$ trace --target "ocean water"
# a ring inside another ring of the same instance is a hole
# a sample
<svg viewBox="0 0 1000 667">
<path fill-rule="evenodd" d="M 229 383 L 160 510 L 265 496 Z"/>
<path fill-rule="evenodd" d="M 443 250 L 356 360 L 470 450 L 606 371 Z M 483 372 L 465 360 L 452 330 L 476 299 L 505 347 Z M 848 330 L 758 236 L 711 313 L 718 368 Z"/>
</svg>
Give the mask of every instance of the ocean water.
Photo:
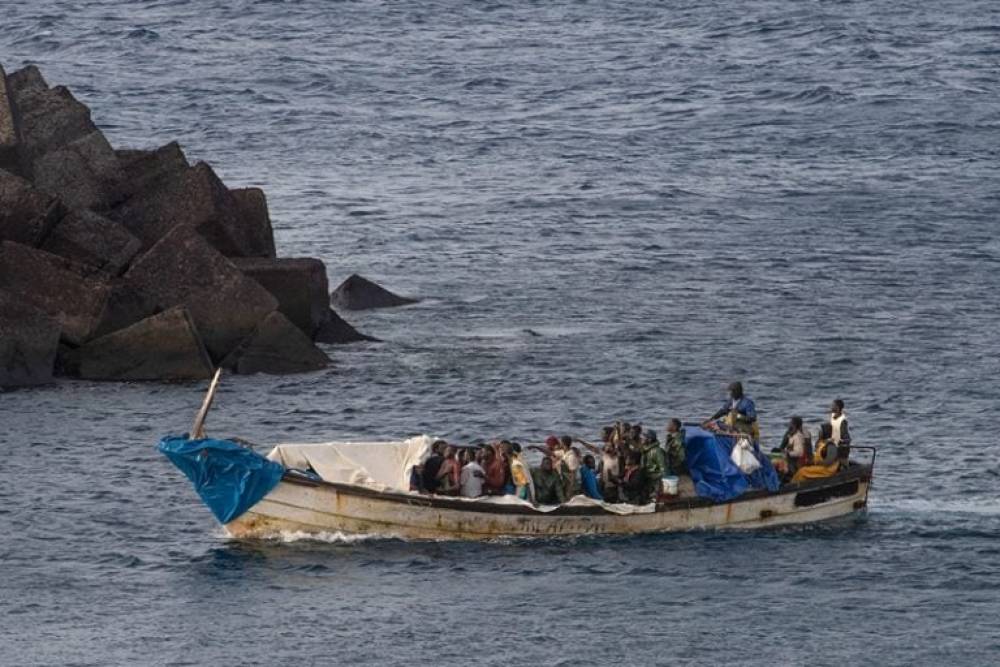
<svg viewBox="0 0 1000 667">
<path fill-rule="evenodd" d="M 151 147 L 177 139 L 191 158 L 208 160 L 231 187 L 257 185 L 267 190 L 280 254 L 321 257 L 334 285 L 354 271 L 424 301 L 415 307 L 347 316 L 383 343 L 331 348 L 334 366 L 316 375 L 225 378 L 208 430 L 261 443 L 432 434 L 459 440 L 508 436 L 531 442 L 553 432 L 595 436 L 600 426 L 621 417 L 661 430 L 670 416 L 699 419 L 716 408 L 730 379 L 742 379 L 761 410 L 764 440 L 773 444 L 792 413 L 815 425 L 835 396 L 846 400 L 856 442 L 880 447 L 870 511 L 862 518 L 795 530 L 479 544 L 407 542 L 333 535 L 250 543 L 227 540 L 179 473 L 154 450 L 160 435 L 188 430 L 205 385 L 68 383 L 0 395 L 0 665 L 593 665 L 1000 665 L 1000 464 L 994 425 L 1000 404 L 1000 6 L 992 2 L 643 2 L 289 2 L 4 0 L 0 7 L 0 61 L 9 71 L 36 62 L 51 83 L 70 86 L 117 147 Z"/>
</svg>

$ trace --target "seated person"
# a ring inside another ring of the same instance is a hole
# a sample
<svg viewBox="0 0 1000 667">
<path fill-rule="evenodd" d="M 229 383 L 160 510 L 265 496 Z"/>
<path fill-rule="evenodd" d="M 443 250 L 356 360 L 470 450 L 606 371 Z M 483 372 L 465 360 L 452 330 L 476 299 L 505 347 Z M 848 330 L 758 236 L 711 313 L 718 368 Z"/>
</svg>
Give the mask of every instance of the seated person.
<svg viewBox="0 0 1000 667">
<path fill-rule="evenodd" d="M 811 435 L 808 430 L 804 427 L 802 417 L 794 416 L 790 419 L 788 427 L 778 451 L 784 454 L 786 470 L 789 476 L 793 476 L 798 470 L 812 462 L 812 448 Z"/>
<path fill-rule="evenodd" d="M 603 501 L 603 497 L 599 488 L 596 470 L 596 462 L 594 456 L 588 454 L 583 459 L 583 464 L 580 469 L 582 490 L 587 497 Z"/>
<path fill-rule="evenodd" d="M 456 448 L 450 445 L 445 448 L 443 456 L 444 459 L 441 464 L 436 477 L 438 484 L 436 493 L 444 495 L 458 495 L 460 488 L 460 470 Z"/>
<path fill-rule="evenodd" d="M 409 482 L 409 490 L 412 492 L 426 493 L 423 483 L 424 466 L 419 464 L 411 467 Z"/>
<path fill-rule="evenodd" d="M 444 461 L 443 453 L 447 443 L 443 440 L 436 440 L 431 447 L 431 455 L 425 462 L 423 466 L 423 489 L 429 493 L 436 493 L 440 485 L 438 479 L 438 473 Z"/>
<path fill-rule="evenodd" d="M 672 418 L 668 424 L 665 444 L 666 448 L 667 469 L 669 474 L 676 476 L 687 475 L 688 471 L 685 459 L 686 453 L 684 445 L 685 433 L 680 420 L 676 418 Z"/>
<path fill-rule="evenodd" d="M 542 459 L 540 467 L 532 470 L 536 503 L 546 505 L 565 503 L 565 497 L 563 480 L 554 469 L 552 457 L 546 456 Z"/>
<path fill-rule="evenodd" d="M 459 484 L 461 497 L 474 498 L 482 496 L 485 479 L 485 472 L 478 460 L 475 457 L 470 460 L 461 468 Z"/>
<path fill-rule="evenodd" d="M 621 480 L 620 488 L 624 502 L 641 505 L 647 503 L 647 495 L 648 487 L 646 477 L 642 465 L 642 454 L 637 451 L 631 451 L 627 457 Z"/>
<path fill-rule="evenodd" d="M 839 456 L 836 444 L 831 439 L 832 429 L 829 423 L 821 425 L 819 437 L 815 446 L 811 464 L 799 468 L 792 477 L 792 482 L 799 482 L 811 479 L 818 479 L 831 476 L 839 472 Z"/>
</svg>

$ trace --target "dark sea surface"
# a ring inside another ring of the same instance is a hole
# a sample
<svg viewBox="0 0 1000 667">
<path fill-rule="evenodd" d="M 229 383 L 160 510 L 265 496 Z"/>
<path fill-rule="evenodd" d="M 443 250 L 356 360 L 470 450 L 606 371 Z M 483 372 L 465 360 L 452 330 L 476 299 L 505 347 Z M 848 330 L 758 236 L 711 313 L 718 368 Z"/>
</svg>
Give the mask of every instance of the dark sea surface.
<svg viewBox="0 0 1000 667">
<path fill-rule="evenodd" d="M 333 368 L 310 376 L 225 378 L 209 431 L 264 443 L 434 434 L 458 440 L 510 436 L 531 442 L 553 432 L 595 436 L 600 426 L 620 416 L 662 430 L 669 416 L 700 419 L 716 409 L 728 380 L 742 378 L 761 411 L 765 444 L 775 445 L 788 415 L 801 413 L 814 428 L 833 397 L 845 398 L 856 442 L 881 447 L 870 511 L 862 518 L 816 527 L 753 533 L 691 533 L 657 537 L 467 544 L 328 537 L 245 543 L 227 540 L 180 473 L 154 450 L 160 435 L 188 430 L 205 384 L 106 384 L 77 382 L 0 394 L 0 665 L 1000 665 L 1000 466 L 996 426 L 1000 397 L 1000 2 L 579 2 L 495 3 L 2 0 L 0 4 L 0 61 L 9 71 L 36 62 L 51 83 L 70 86 L 117 147 L 151 147 L 177 139 L 191 158 L 208 160 L 231 187 L 261 185 L 268 194 L 280 254 L 324 259 L 333 286 L 354 271 L 426 301 L 415 307 L 346 316 L 383 343 L 331 348 Z"/>
</svg>

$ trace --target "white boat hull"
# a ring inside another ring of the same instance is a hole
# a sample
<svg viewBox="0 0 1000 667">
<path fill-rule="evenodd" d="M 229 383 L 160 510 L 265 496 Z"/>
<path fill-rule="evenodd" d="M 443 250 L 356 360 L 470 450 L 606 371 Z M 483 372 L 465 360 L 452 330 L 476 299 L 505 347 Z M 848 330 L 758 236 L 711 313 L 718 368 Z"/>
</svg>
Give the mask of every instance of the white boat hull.
<svg viewBox="0 0 1000 667">
<path fill-rule="evenodd" d="M 849 515 L 865 508 L 871 475 L 857 471 L 786 488 L 775 494 L 752 493 L 731 502 L 714 504 L 699 499 L 669 502 L 658 506 L 656 512 L 620 515 L 595 508 L 574 511 L 571 507 L 545 513 L 517 506 L 513 508 L 441 498 L 361 490 L 343 485 L 283 479 L 270 493 L 241 516 L 225 525 L 230 535 L 239 538 L 268 537 L 286 532 L 363 534 L 410 539 L 443 539 L 476 540 L 516 537 L 643 534 L 708 529 L 752 529 L 812 523 Z"/>
</svg>

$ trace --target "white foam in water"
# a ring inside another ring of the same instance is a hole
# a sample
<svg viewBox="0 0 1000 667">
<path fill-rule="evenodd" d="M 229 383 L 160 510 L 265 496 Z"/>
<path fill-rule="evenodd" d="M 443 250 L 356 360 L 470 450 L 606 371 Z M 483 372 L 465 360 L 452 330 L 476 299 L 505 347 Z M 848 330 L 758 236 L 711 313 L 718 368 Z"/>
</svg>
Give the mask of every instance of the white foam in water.
<svg viewBox="0 0 1000 667">
<path fill-rule="evenodd" d="M 376 539 L 385 539 L 392 536 L 384 536 L 376 534 L 351 534 L 338 531 L 332 532 L 325 532 L 311 533 L 303 531 L 283 531 L 271 537 L 271 539 L 277 539 L 284 543 L 293 543 L 302 541 L 309 542 L 319 542 L 335 544 L 351 544 Z"/>
</svg>

